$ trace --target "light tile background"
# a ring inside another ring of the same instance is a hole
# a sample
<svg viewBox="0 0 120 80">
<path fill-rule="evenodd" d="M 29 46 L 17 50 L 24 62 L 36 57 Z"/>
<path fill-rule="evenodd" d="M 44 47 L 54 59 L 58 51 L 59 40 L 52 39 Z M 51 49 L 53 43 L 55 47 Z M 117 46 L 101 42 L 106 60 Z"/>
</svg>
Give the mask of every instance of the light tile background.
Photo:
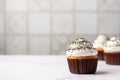
<svg viewBox="0 0 120 80">
<path fill-rule="evenodd" d="M 26 32 L 26 21 L 27 23 L 26 18 L 26 14 L 24 13 L 13 13 L 10 12 L 6 13 L 5 24 L 6 22 L 6 33 L 9 34 L 25 34 Z"/>
<path fill-rule="evenodd" d="M 75 0 L 51 0 L 52 5 L 51 3 L 52 6 L 52 10 L 55 11 L 73 11 L 74 7 L 73 8 L 74 4 L 73 5 L 74 1 Z"/>
<path fill-rule="evenodd" d="M 27 43 L 26 37 L 22 36 L 7 36 L 6 40 L 7 38 L 6 43 L 6 54 L 14 55 L 15 54 L 19 55 L 24 54 L 28 53 L 27 52 L 27 47 L 26 43 Z"/>
<path fill-rule="evenodd" d="M 50 3 L 50 0 L 35 0 L 37 1 L 33 0 L 29 0 L 28 7 L 29 5 L 29 10 L 32 11 L 46 11 L 50 10 L 50 5 L 51 7 Z"/>
<path fill-rule="evenodd" d="M 52 55 L 57 54 L 57 55 L 64 54 L 67 47 L 68 43 L 77 37 L 83 37 L 88 39 L 92 42 L 96 37 L 97 35 L 101 34 L 105 34 L 111 37 L 114 36 L 120 38 L 120 0 L 0 0 L 0 54 L 11 55 L 37 55 L 48 54 Z"/>
<path fill-rule="evenodd" d="M 4 30 L 4 18 L 3 13 L 0 13 L 0 34 L 3 34 Z"/>
<path fill-rule="evenodd" d="M 30 40 L 29 45 L 30 43 L 29 47 L 30 49 L 30 54 L 39 54 L 37 55 L 44 54 L 49 54 L 50 52 L 50 40 L 49 36 L 38 36 L 40 37 L 36 36 L 30 36 Z"/>
<path fill-rule="evenodd" d="M 97 10 L 97 0 L 89 0 L 91 1 L 85 0 L 76 0 L 75 3 L 76 3 L 75 6 L 76 10 L 79 11 L 93 11 Z"/>
<path fill-rule="evenodd" d="M 88 13 L 90 14 L 86 13 L 76 13 L 76 24 L 75 22 L 76 26 L 76 33 L 79 34 L 96 34 L 97 32 L 97 26 L 96 28 L 97 24 L 97 17 L 96 13 Z M 91 30 L 90 31 L 90 29 L 91 29 Z"/>
<path fill-rule="evenodd" d="M 27 10 L 27 6 L 26 3 L 27 5 L 27 0 L 4 0 L 6 1 L 5 5 L 6 3 L 5 9 L 6 7 L 6 11 L 26 11 Z"/>
<path fill-rule="evenodd" d="M 4 52 L 4 47 L 3 38 L 5 37 L 1 36 L 0 37 L 0 54 L 3 54 Z"/>
<path fill-rule="evenodd" d="M 46 13 L 30 13 L 29 18 L 29 33 L 32 34 L 49 34 L 50 32 L 50 14 L 45 12 Z"/>
<path fill-rule="evenodd" d="M 73 33 L 74 28 L 73 30 L 74 27 L 72 26 L 74 26 L 73 15 L 72 13 L 54 13 L 53 15 L 53 19 L 52 22 L 53 20 L 52 24 L 53 22 L 52 28 L 52 32 L 55 34 L 69 34 Z"/>
<path fill-rule="evenodd" d="M 120 13 L 100 13 L 99 16 L 100 16 L 99 20 L 100 28 L 99 27 L 100 30 L 101 35 L 102 34 L 119 34 L 120 32 Z M 114 27 L 109 27 L 112 26 Z M 112 32 L 113 33 L 111 33 L 111 32 Z"/>
<path fill-rule="evenodd" d="M 98 8 L 102 11 L 120 11 L 120 0 L 99 0 L 99 2 L 100 8 Z"/>
<path fill-rule="evenodd" d="M 5 0 L 0 0 L 0 11 L 3 11 L 4 1 Z"/>
</svg>

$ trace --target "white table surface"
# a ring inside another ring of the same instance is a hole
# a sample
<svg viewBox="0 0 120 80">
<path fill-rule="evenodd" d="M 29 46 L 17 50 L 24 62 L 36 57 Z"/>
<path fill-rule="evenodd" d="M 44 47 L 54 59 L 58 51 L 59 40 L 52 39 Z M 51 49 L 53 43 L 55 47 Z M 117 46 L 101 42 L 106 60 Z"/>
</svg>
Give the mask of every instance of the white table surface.
<svg viewBox="0 0 120 80">
<path fill-rule="evenodd" d="M 98 64 L 97 70 L 96 74 L 71 74 L 68 69 L 66 58 L 66 56 L 42 56 L 38 55 L 40 56 L 0 56 L 0 80 L 120 80 L 120 66 L 108 65 L 103 61 L 99 61 Z"/>
</svg>

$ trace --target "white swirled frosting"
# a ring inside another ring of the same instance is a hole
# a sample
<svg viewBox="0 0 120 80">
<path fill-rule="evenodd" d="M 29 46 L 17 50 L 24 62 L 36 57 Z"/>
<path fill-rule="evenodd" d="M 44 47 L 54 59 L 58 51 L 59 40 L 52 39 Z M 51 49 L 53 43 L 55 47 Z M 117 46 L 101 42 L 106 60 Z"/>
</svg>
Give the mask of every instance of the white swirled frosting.
<svg viewBox="0 0 120 80">
<path fill-rule="evenodd" d="M 66 55 L 69 56 L 94 56 L 98 54 L 96 53 L 98 53 L 96 49 L 94 48 L 93 47 L 92 43 L 83 38 L 79 38 L 77 39 L 71 43 L 69 48 L 66 52 Z"/>
<path fill-rule="evenodd" d="M 94 48 L 103 48 L 104 44 L 107 42 L 108 38 L 104 35 L 99 35 L 96 39 L 96 41 L 95 39 L 93 44 Z"/>
<path fill-rule="evenodd" d="M 108 41 L 107 42 L 104 47 L 105 52 L 106 51 L 119 52 L 120 52 L 120 40 L 114 37 L 113 37 Z"/>
</svg>

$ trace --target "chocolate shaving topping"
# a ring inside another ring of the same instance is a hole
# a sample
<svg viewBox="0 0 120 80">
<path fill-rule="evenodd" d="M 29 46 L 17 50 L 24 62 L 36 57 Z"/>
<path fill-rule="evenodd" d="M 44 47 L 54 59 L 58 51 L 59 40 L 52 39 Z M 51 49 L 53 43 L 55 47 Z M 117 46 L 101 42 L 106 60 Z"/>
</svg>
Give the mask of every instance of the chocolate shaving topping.
<svg viewBox="0 0 120 80">
<path fill-rule="evenodd" d="M 84 49 L 93 49 L 93 44 L 85 39 L 83 38 L 77 38 L 77 39 L 71 42 L 70 45 L 74 44 L 78 46 L 72 48 L 71 46 L 70 49 L 67 50 L 75 50 L 79 49 L 77 50 Z"/>
<path fill-rule="evenodd" d="M 85 50 L 92 49 L 97 50 L 94 48 L 87 47 L 85 48 L 79 48 L 69 49 L 66 51 L 77 50 Z"/>
</svg>

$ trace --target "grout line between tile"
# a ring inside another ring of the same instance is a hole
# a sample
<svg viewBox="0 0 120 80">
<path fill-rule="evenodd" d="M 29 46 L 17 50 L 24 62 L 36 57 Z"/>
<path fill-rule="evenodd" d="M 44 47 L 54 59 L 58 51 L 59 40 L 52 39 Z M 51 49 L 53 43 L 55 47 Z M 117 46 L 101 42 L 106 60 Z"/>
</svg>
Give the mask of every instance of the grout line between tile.
<svg viewBox="0 0 120 80">
<path fill-rule="evenodd" d="M 52 36 L 49 34 L 29 34 L 30 37 L 36 36 L 41 37 L 45 36 L 46 37 Z M 73 35 L 71 36 L 76 35 L 82 35 L 80 34 L 74 34 L 70 33 L 72 34 L 52 34 L 53 38 L 55 36 L 68 36 Z M 14 34 L 10 35 L 10 34 L 6 36 L 26 36 L 26 34 L 21 34 L 23 35 L 18 34 Z M 81 34 L 84 35 L 97 35 L 95 34 Z M 1 34 L 0 34 L 1 37 L 3 35 Z M 120 33 L 116 34 L 117 35 Z M 111 33 L 110 35 L 112 35 Z M 113 35 L 115 35 L 114 33 Z"/>
<path fill-rule="evenodd" d="M 73 34 L 76 34 L 76 8 L 75 3 L 76 5 L 76 0 L 74 0 L 73 3 L 73 22 L 74 20 L 73 25 Z"/>
<path fill-rule="evenodd" d="M 74 11 L 77 13 L 96 13 L 98 11 L 94 11 L 84 10 L 86 11 L 82 10 L 80 11 L 76 10 L 76 12 L 75 9 L 72 11 L 52 11 L 52 13 L 73 13 Z M 40 13 L 51 12 L 51 10 L 47 10 L 49 11 L 28 11 L 31 13 Z M 102 13 L 118 13 L 119 15 L 120 11 L 99 11 Z M 9 13 L 22 13 L 27 11 L 6 11 L 7 13 L 11 12 Z M 97 1 L 97 7 L 99 2 L 100 1 Z M 74 4 L 75 4 L 75 0 L 74 0 Z M 0 12 L 1 12 L 1 11 L 0 10 Z"/>
<path fill-rule="evenodd" d="M 96 12 L 97 18 L 97 25 L 96 28 L 97 26 L 96 30 L 97 28 L 97 33 L 95 34 L 99 35 L 100 34 L 99 29 L 100 25 L 99 24 L 99 0 L 97 0 L 97 6 L 96 4 L 97 8 L 97 14 Z"/>
<path fill-rule="evenodd" d="M 26 18 L 26 37 L 27 41 L 26 44 L 27 48 L 26 46 L 27 50 L 27 53 L 29 56 L 30 50 L 29 46 L 30 48 L 29 42 L 30 44 L 29 35 L 29 0 L 27 0 L 27 5 Z"/>
<path fill-rule="evenodd" d="M 70 35 L 74 35 L 72 33 L 70 34 L 55 34 L 51 33 L 53 34 L 29 34 L 29 36 L 52 36 L 50 35 L 54 36 L 58 36 L 65 35 L 65 36 Z M 6 34 L 6 36 L 26 36 L 27 34 L 28 33 L 24 34 Z M 0 35 L 2 35 L 1 33 Z"/>
<path fill-rule="evenodd" d="M 52 43 L 53 37 L 52 29 L 53 23 L 53 17 L 52 4 L 52 0 L 49 1 L 50 5 L 50 37 L 49 35 L 50 41 L 49 50 L 50 50 L 49 54 L 52 55 L 52 50 L 53 52 L 52 48 L 53 50 L 53 41 Z"/>
<path fill-rule="evenodd" d="M 4 54 L 5 56 L 7 54 L 6 50 L 7 52 L 6 43 L 7 45 L 7 40 L 6 36 L 7 38 L 6 33 L 6 10 L 5 12 L 6 4 L 6 0 L 4 0 L 3 4 L 4 3 L 3 11 L 4 19 L 4 39 L 3 37 L 4 43 L 4 52 L 3 50 Z"/>
</svg>

